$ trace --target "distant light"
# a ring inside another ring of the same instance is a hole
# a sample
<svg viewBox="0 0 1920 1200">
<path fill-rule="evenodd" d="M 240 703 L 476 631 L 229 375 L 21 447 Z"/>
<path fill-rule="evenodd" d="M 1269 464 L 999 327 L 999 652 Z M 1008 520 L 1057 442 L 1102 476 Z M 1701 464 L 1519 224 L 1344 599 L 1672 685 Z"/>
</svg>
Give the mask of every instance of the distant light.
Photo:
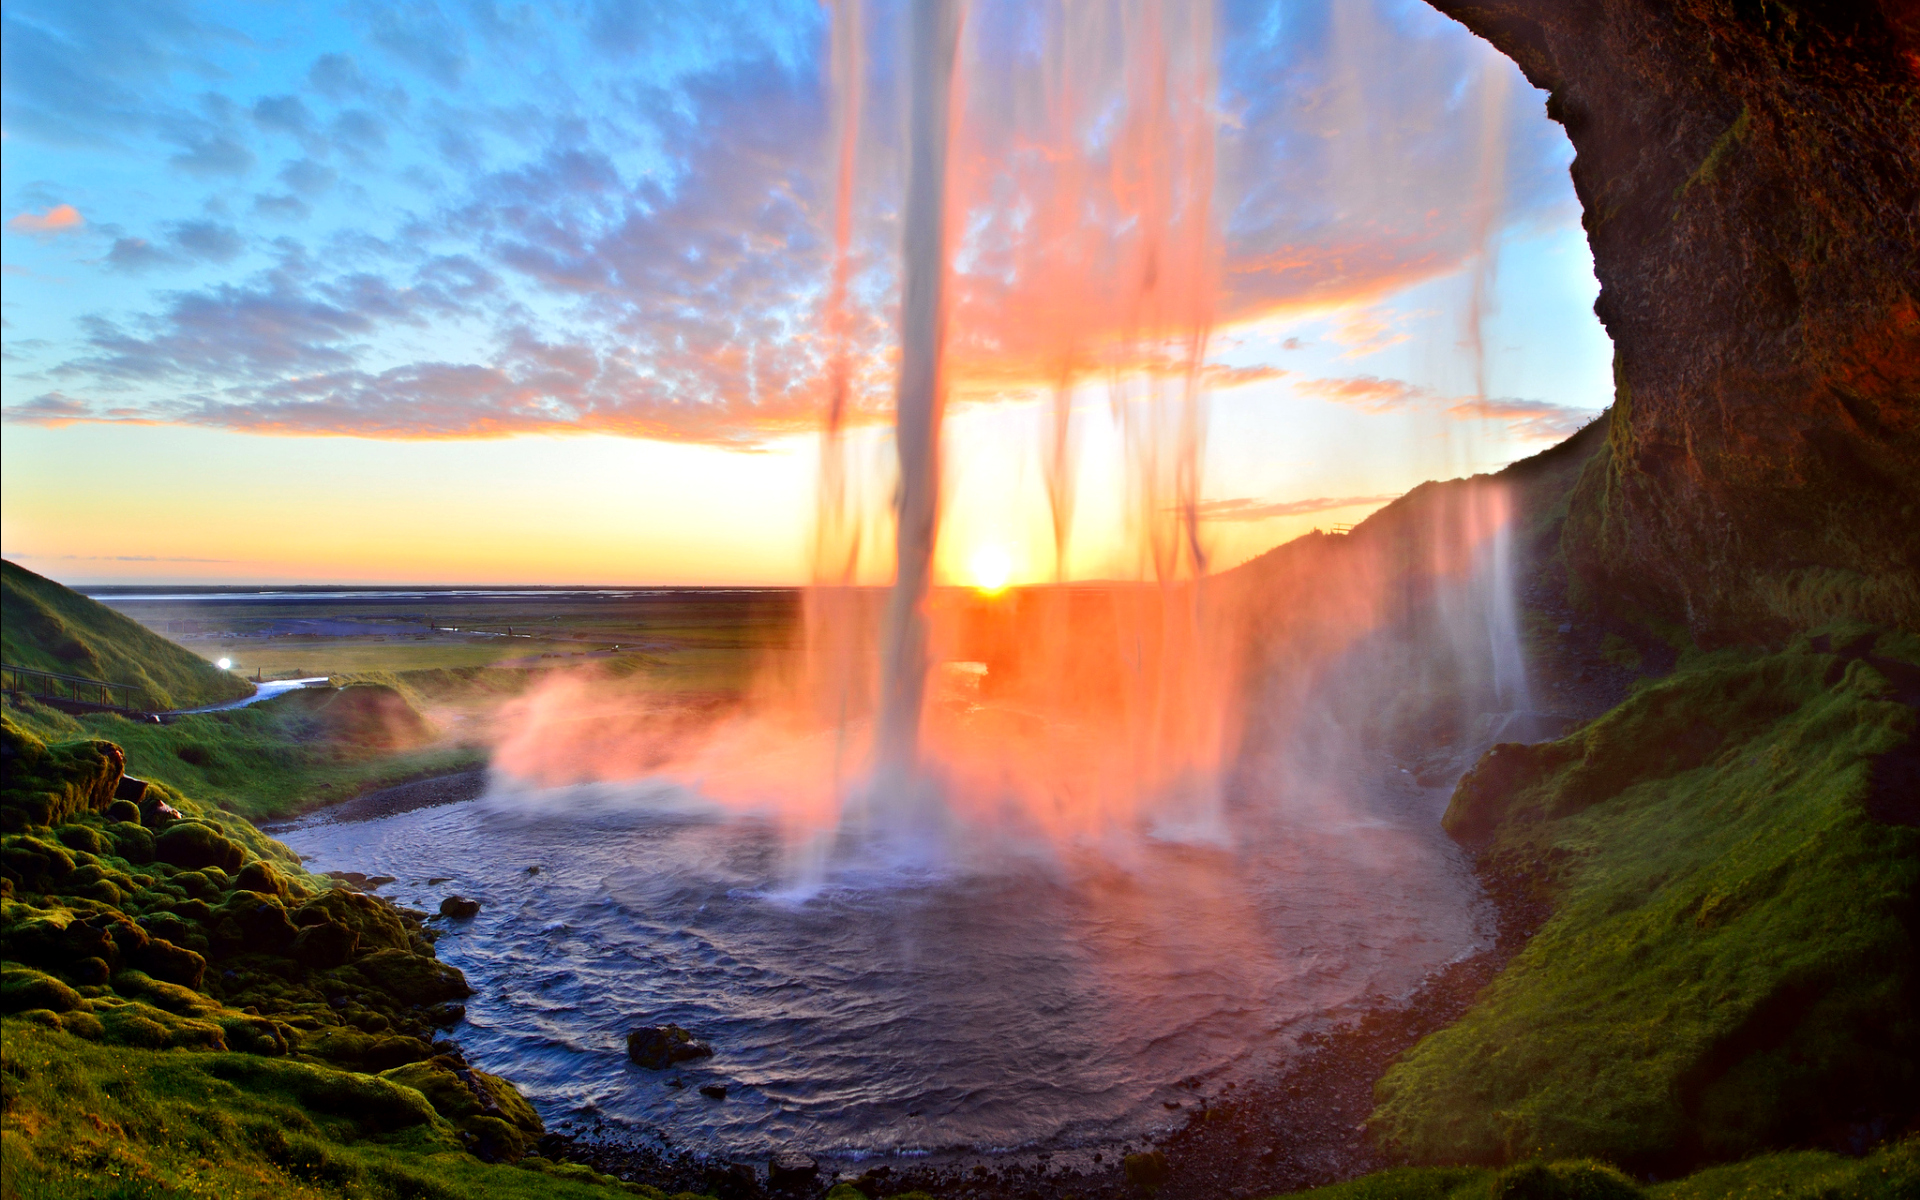
<svg viewBox="0 0 1920 1200">
<path fill-rule="evenodd" d="M 217 660 L 216 664 L 220 669 L 225 670 L 231 669 L 232 665 L 232 660 L 228 658 L 222 658 Z"/>
<path fill-rule="evenodd" d="M 987 545 L 976 550 L 968 563 L 973 585 L 977 590 L 987 594 L 997 593 L 1007 588 L 1013 569 L 1012 556 L 1003 546 Z"/>
</svg>

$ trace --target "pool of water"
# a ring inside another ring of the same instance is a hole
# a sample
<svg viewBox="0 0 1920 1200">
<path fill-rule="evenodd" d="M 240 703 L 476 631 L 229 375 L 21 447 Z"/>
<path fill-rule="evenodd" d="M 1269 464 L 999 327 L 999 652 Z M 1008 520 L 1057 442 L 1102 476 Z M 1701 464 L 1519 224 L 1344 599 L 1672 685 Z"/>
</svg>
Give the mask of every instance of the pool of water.
<svg viewBox="0 0 1920 1200">
<path fill-rule="evenodd" d="M 842 845 L 829 866 L 805 869 L 774 822 L 705 804 L 697 790 L 661 779 L 538 790 L 498 778 L 481 798 L 347 823 L 323 813 L 277 833 L 315 868 L 395 875 L 381 894 L 431 912 L 451 892 L 482 900 L 477 919 L 447 925 L 438 949 L 477 989 L 458 1036 L 472 1062 L 515 1080 L 553 1124 L 590 1118 L 685 1149 L 743 1157 L 791 1148 L 853 1156 L 958 1148 L 1054 1147 L 1124 1140 L 1180 1122 L 1182 1105 L 1285 1060 L 1302 1034 L 1378 998 L 1404 995 L 1435 969 L 1472 951 L 1487 937 L 1484 906 L 1460 854 L 1437 829 L 1446 796 L 1387 766 L 1301 788 L 1241 796 L 1206 840 L 1186 843 L 1140 835 L 1061 845 L 994 828 L 950 829 L 939 854 L 902 857 Z M 674 1022 L 712 1043 L 714 1056 L 666 1073 L 637 1068 L 624 1052 L 631 1028 Z M 700 1094 L 706 1083 L 726 1084 L 724 1101 Z"/>
</svg>

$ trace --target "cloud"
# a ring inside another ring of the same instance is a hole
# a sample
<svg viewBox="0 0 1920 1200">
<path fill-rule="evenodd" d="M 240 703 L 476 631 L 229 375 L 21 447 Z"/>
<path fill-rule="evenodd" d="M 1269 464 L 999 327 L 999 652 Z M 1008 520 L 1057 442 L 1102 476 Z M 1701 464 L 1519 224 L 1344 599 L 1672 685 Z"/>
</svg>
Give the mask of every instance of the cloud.
<svg viewBox="0 0 1920 1200">
<path fill-rule="evenodd" d="M 311 214 L 311 207 L 298 197 L 291 195 L 262 194 L 255 194 L 252 211 L 266 217 L 283 220 L 303 220 Z"/>
<path fill-rule="evenodd" d="M 10 405 L 4 409 L 5 420 L 14 423 L 58 427 L 81 421 L 92 421 L 96 417 L 91 405 L 54 390 L 36 397 L 24 404 Z"/>
<path fill-rule="evenodd" d="M 338 170 L 309 158 L 286 162 L 279 173 L 280 180 L 291 190 L 304 196 L 313 197 L 323 194 L 333 186 L 338 178 Z"/>
<path fill-rule="evenodd" d="M 353 58 L 345 53 L 328 53 L 317 58 L 308 71 L 308 85 L 323 96 L 338 102 L 369 93 L 371 85 Z"/>
<path fill-rule="evenodd" d="M 1520 399 L 1466 399 L 1446 409 L 1448 415 L 1460 420 L 1489 420 L 1506 421 L 1510 434 L 1528 440 L 1561 440 L 1583 428 L 1598 415 L 1592 410 L 1570 408 L 1545 401 Z"/>
<path fill-rule="evenodd" d="M 264 97 L 256 101 L 251 110 L 253 121 L 263 129 L 305 139 L 312 136 L 314 124 L 312 115 L 299 97 L 290 95 Z"/>
<path fill-rule="evenodd" d="M 181 152 L 168 159 L 173 166 L 192 175 L 206 177 L 243 175 L 252 169 L 255 162 L 255 155 L 234 137 L 222 133 L 193 138 Z"/>
<path fill-rule="evenodd" d="M 246 239 L 234 227 L 204 220 L 177 223 L 173 228 L 173 241 L 186 254 L 207 262 L 222 263 L 233 261 L 246 247 Z"/>
<path fill-rule="evenodd" d="M 59 204 L 39 213 L 23 212 L 10 219 L 7 224 L 9 229 L 21 234 L 43 238 L 47 238 L 77 232 L 85 226 L 86 221 L 72 204 Z"/>
<path fill-rule="evenodd" d="M 1375 414 L 1440 398 L 1434 389 L 1397 380 L 1364 375 L 1344 378 L 1301 379 L 1292 385 L 1296 393 L 1350 405 Z"/>
<path fill-rule="evenodd" d="M 115 240 L 106 257 L 106 263 L 111 269 L 131 273 L 137 273 L 162 267 L 180 265 L 180 257 L 155 246 L 146 239 L 134 237 L 122 237 Z"/>
<path fill-rule="evenodd" d="M 1202 381 L 1206 386 L 1216 390 L 1226 390 L 1277 379 L 1290 374 L 1286 369 L 1268 365 L 1259 365 L 1234 367 L 1221 364 L 1209 364 L 1202 373 Z"/>
<path fill-rule="evenodd" d="M 1250 498 L 1234 498 L 1199 502 L 1196 516 L 1203 520 L 1226 521 L 1252 521 L 1289 516 L 1297 516 L 1384 503 L 1397 498 L 1397 494 L 1333 498 L 1316 498 L 1282 502 L 1263 502 Z"/>
<path fill-rule="evenodd" d="M 104 260 L 110 268 L 121 272 L 137 273 L 159 268 L 184 266 L 196 263 L 224 264 L 237 258 L 246 248 L 247 240 L 234 226 L 208 220 L 198 220 L 171 223 L 163 243 L 158 244 L 138 237 L 117 237 Z"/>
<path fill-rule="evenodd" d="M 470 64 L 465 29 L 451 20 L 433 3 L 384 0 L 380 3 L 359 5 L 357 14 L 368 24 L 372 41 L 412 68 L 444 87 L 458 87 Z"/>
<path fill-rule="evenodd" d="M 43 409 L 48 419 L 168 421 L 233 429 L 404 438 L 595 430 L 744 446 L 811 425 L 827 352 L 817 316 L 829 264 L 830 187 L 819 7 L 810 0 L 779 12 L 745 0 L 657 13 L 607 0 L 588 0 L 575 27 L 488 5 L 360 4 L 354 50 L 314 58 L 303 80 L 226 75 L 208 57 L 229 35 L 165 0 L 121 31 L 97 35 L 67 9 L 30 20 L 95 57 L 46 50 L 8 90 L 10 133 L 18 90 L 95 142 L 136 132 L 232 205 L 181 223 L 148 216 L 145 238 L 114 236 L 105 263 L 119 271 L 234 264 L 217 279 L 86 320 L 50 376 L 72 393 L 109 397 L 116 408 Z M 1289 9 L 1287 37 L 1267 36 L 1264 6 L 1228 2 L 1220 46 L 1233 114 L 1220 143 L 1222 324 L 1307 305 L 1359 302 L 1461 265 L 1475 250 L 1463 208 L 1472 201 L 1480 48 L 1436 16 L 1395 16 L 1427 31 L 1401 45 L 1342 37 L 1316 5 Z M 900 169 L 892 41 L 878 35 L 856 223 L 853 335 L 859 420 L 883 416 L 892 366 Z M 1055 354 L 1062 305 L 1000 306 L 1027 281 L 994 274 L 1011 261 L 983 237 L 956 328 L 985 334 L 952 356 L 985 387 L 1030 383 Z M 1327 381 L 1287 377 L 1295 391 L 1377 411 L 1450 401 L 1432 390 L 1371 376 Z M 1080 370 L 1110 368 L 1099 355 L 1127 331 L 1129 299 L 1101 295 L 1097 273 L 1028 293 L 1104 306 Z M 976 198 L 1002 207 L 979 227 L 998 237 L 1032 218 L 1033 191 L 984 189 Z M 311 256 L 261 221 L 324 221 L 350 204 L 347 229 L 317 228 Z M 1280 367 L 1208 367 L 1206 384 L 1231 389 L 1283 377 Z M 1401 335 L 1357 317 L 1336 340 L 1374 350 Z M 225 184 L 258 162 L 280 163 L 266 191 Z M 403 63 L 418 102 L 379 76 Z M 210 79 L 231 96 L 167 96 Z M 1370 131 L 1352 162 L 1342 127 Z M 986 184 L 1003 155 L 970 158 Z M 1537 412 L 1504 419 L 1538 424 L 1561 418 Z M 899 14 L 874 5 L 876 31 Z M 1379 73 L 1354 73 L 1377 48 Z M 1506 200 L 1525 212 L 1528 182 Z M 113 105 L 86 110 L 87 88 Z M 991 373 L 1012 362 L 1026 377 Z"/>
</svg>

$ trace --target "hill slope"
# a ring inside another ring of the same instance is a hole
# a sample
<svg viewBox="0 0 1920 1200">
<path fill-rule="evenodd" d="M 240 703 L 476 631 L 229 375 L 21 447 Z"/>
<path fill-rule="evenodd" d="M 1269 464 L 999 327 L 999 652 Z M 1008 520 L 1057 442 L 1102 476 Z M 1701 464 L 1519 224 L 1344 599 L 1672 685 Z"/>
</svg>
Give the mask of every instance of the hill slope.
<svg viewBox="0 0 1920 1200">
<path fill-rule="evenodd" d="M 7 664 L 139 686 L 147 691 L 149 704 L 158 709 L 199 706 L 251 695 L 253 686 L 103 605 L 13 563 L 0 561 L 0 649 Z"/>
</svg>

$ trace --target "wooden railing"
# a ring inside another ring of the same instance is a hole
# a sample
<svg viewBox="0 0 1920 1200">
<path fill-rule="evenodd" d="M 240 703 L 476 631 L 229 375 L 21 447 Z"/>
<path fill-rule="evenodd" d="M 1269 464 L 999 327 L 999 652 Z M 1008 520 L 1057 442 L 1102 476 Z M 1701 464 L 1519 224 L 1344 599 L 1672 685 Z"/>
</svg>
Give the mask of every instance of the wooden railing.
<svg viewBox="0 0 1920 1200">
<path fill-rule="evenodd" d="M 132 714 L 152 712 L 148 694 L 141 686 L 75 676 L 0 663 L 0 690 L 17 698 L 28 696 L 55 704 L 83 705 L 88 708 Z"/>
</svg>

